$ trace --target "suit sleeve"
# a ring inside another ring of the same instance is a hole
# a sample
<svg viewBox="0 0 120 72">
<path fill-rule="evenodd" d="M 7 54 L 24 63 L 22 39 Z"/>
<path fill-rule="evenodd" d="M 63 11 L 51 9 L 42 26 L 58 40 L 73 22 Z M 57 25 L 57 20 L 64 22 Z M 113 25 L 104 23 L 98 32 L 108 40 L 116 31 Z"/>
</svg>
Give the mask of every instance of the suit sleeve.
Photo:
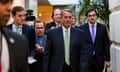
<svg viewBox="0 0 120 72">
<path fill-rule="evenodd" d="M 50 58 L 51 54 L 51 49 L 50 51 L 51 47 L 51 46 L 50 42 L 51 44 L 50 37 L 49 33 L 46 33 L 47 37 L 46 42 L 44 55 L 43 62 L 43 72 L 49 72 L 49 67 L 50 69 L 49 65 L 50 67 L 49 63 L 50 65 L 50 60 L 51 56 Z"/>
<path fill-rule="evenodd" d="M 84 46 L 86 46 L 85 43 L 85 36 L 82 32 L 81 34 L 81 42 L 80 40 L 81 44 L 80 57 L 80 72 L 88 72 L 88 68 L 87 63 L 88 59 L 86 58 L 88 58 L 87 47 Z"/>
<path fill-rule="evenodd" d="M 48 31 L 50 28 L 50 23 L 48 23 L 47 25 L 46 23 L 45 31 Z"/>
<path fill-rule="evenodd" d="M 104 42 L 105 54 L 105 59 L 106 61 L 110 61 L 110 44 L 111 44 L 107 30 L 105 26 L 104 27 Z"/>
</svg>

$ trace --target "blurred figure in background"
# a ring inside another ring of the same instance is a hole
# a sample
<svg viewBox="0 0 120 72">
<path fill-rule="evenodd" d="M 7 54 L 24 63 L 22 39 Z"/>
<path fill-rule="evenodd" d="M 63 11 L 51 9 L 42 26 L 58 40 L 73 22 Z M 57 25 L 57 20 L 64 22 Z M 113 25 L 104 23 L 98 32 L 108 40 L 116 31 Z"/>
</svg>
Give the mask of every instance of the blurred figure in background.
<svg viewBox="0 0 120 72">
<path fill-rule="evenodd" d="M 72 20 L 72 27 L 75 27 L 76 25 L 77 24 L 75 15 L 73 15 Z"/>
<path fill-rule="evenodd" d="M 0 11 L 1 9 L 0 14 L 0 72 L 29 72 L 29 68 L 28 65 L 27 60 L 29 49 L 28 41 L 25 36 L 23 36 L 13 32 L 10 30 L 6 28 L 5 27 L 10 17 L 10 14 L 12 6 L 13 0 L 0 0 Z"/>
<path fill-rule="evenodd" d="M 35 20 L 34 24 L 35 34 L 36 37 L 35 42 L 36 42 L 35 45 L 35 49 L 33 50 L 35 55 L 34 56 L 34 57 L 37 61 L 33 64 L 31 66 L 31 72 L 43 72 L 42 68 L 43 70 L 43 57 L 44 49 L 46 41 L 46 35 L 44 34 L 45 32 L 45 25 L 42 21 L 38 20 Z"/>
<path fill-rule="evenodd" d="M 84 24 L 83 17 L 80 17 L 79 20 L 78 24 L 74 25 L 76 26 L 74 27 L 79 29 L 81 25 L 82 26 Z"/>
<path fill-rule="evenodd" d="M 15 6 L 14 8 L 13 6 L 12 12 L 12 16 L 14 21 L 13 24 L 10 24 L 6 27 L 8 28 L 14 32 L 19 33 L 17 34 L 25 35 L 29 42 L 30 52 L 32 49 L 33 48 L 34 48 L 35 41 L 34 43 L 35 36 L 33 35 L 35 35 L 34 32 L 34 28 L 26 24 L 25 23 L 26 15 L 26 11 L 23 7 L 19 6 Z"/>
<path fill-rule="evenodd" d="M 57 8 L 55 9 L 54 10 L 52 14 L 52 16 L 53 22 L 51 22 L 47 24 L 46 25 L 46 29 L 45 27 L 46 30 L 45 31 L 56 28 L 61 26 L 61 14 L 62 10 Z"/>
</svg>

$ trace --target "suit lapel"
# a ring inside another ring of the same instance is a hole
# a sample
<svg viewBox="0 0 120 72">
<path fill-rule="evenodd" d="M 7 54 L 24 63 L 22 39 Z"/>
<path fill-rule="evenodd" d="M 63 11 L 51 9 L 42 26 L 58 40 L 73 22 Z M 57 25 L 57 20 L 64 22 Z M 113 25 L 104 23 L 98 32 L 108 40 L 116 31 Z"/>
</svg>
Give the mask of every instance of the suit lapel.
<svg viewBox="0 0 120 72">
<path fill-rule="evenodd" d="M 100 30 L 99 23 L 97 23 L 96 31 L 95 42 L 96 43 L 99 38 L 100 35 L 99 34 Z"/>
<path fill-rule="evenodd" d="M 63 30 L 61 26 L 60 28 L 57 29 L 59 29 L 57 35 L 58 36 L 57 39 L 58 37 L 60 42 L 58 43 L 62 43 L 60 45 L 64 47 L 61 47 L 65 49 L 64 41 Z"/>
<path fill-rule="evenodd" d="M 85 35 L 89 37 L 87 37 L 93 44 L 91 34 L 90 32 L 89 25 L 87 22 L 86 26 L 86 30 L 87 34 L 86 32 L 87 35 Z"/>
<path fill-rule="evenodd" d="M 25 33 L 26 31 L 25 25 L 22 25 L 22 34 L 27 34 Z"/>
<path fill-rule="evenodd" d="M 74 41 L 74 37 L 75 33 L 74 35 L 74 30 L 71 26 L 70 33 L 70 54 L 73 54 L 72 53 L 72 47 L 74 43 L 75 39 Z M 71 56 L 72 55 L 70 55 L 70 56 Z"/>
<path fill-rule="evenodd" d="M 13 44 L 14 44 L 15 40 L 14 39 L 7 28 L 3 28 L 3 32 L 5 36 L 8 43 Z"/>
<path fill-rule="evenodd" d="M 11 31 L 12 29 L 12 25 L 14 24 L 11 24 L 7 26 Z"/>
</svg>

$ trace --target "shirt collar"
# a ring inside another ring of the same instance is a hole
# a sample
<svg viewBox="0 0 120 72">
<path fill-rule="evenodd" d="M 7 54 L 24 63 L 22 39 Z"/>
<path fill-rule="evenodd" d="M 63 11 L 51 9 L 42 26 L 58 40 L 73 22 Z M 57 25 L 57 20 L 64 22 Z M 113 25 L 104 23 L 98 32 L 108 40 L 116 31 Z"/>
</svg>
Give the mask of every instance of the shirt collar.
<svg viewBox="0 0 120 72">
<path fill-rule="evenodd" d="M 16 26 L 17 25 L 13 24 L 13 28 L 16 28 Z M 20 28 L 22 28 L 22 25 L 17 26 Z"/>
<path fill-rule="evenodd" d="M 64 26 L 63 25 L 62 28 L 65 33 L 66 28 Z M 71 27 L 69 27 L 68 30 L 70 32 Z"/>
<path fill-rule="evenodd" d="M 96 21 L 94 24 L 94 27 L 98 26 L 97 25 Z M 90 28 L 92 24 L 91 23 L 87 23 L 89 24 L 89 26 Z"/>
</svg>

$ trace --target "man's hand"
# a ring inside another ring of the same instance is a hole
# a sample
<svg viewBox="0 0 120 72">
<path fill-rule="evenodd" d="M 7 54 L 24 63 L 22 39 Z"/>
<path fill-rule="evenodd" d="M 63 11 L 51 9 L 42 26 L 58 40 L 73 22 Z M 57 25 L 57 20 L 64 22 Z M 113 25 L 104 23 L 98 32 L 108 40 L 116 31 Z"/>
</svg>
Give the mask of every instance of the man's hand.
<svg viewBox="0 0 120 72">
<path fill-rule="evenodd" d="M 42 46 L 41 48 L 39 44 L 34 45 L 36 46 L 36 50 L 40 53 L 44 53 L 44 48 Z"/>
<path fill-rule="evenodd" d="M 106 61 L 105 63 L 107 67 L 110 67 L 111 66 L 111 62 L 110 61 Z"/>
</svg>

